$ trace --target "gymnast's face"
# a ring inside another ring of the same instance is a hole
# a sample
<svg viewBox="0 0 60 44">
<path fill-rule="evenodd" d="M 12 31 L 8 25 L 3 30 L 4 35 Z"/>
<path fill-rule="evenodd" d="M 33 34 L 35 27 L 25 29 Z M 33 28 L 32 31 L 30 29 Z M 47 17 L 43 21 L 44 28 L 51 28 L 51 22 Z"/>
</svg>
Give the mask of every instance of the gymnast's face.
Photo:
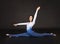
<svg viewBox="0 0 60 44">
<path fill-rule="evenodd" d="M 31 15 L 29 18 L 30 23 L 31 22 L 32 22 L 33 17 Z"/>
</svg>

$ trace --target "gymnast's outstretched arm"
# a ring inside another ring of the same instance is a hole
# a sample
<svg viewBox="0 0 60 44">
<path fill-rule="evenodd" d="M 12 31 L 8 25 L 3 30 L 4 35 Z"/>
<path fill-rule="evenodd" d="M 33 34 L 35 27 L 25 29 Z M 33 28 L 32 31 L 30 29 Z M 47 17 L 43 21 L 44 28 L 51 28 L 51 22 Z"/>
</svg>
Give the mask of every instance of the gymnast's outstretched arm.
<svg viewBox="0 0 60 44">
<path fill-rule="evenodd" d="M 34 17 L 33 22 L 34 24 L 37 16 L 38 10 L 39 12 L 40 7 L 37 7 Z"/>
<path fill-rule="evenodd" d="M 14 26 L 23 25 L 27 25 L 29 23 L 27 22 L 25 23 L 21 23 L 13 24 Z"/>
</svg>

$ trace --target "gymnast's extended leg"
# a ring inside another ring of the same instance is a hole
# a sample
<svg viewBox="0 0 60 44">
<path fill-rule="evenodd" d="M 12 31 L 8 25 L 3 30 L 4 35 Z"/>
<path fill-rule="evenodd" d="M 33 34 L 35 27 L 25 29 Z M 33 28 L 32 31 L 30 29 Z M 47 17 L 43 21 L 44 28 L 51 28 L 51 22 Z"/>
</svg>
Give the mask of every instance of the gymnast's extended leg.
<svg viewBox="0 0 60 44">
<path fill-rule="evenodd" d="M 20 34 L 6 34 L 6 36 L 13 37 L 17 37 L 24 36 L 28 37 L 29 36 L 28 33 L 22 33 Z"/>
<path fill-rule="evenodd" d="M 50 33 L 38 33 L 34 32 L 31 28 L 27 31 L 31 36 L 39 37 L 46 36 L 56 36 L 56 34 Z"/>
</svg>

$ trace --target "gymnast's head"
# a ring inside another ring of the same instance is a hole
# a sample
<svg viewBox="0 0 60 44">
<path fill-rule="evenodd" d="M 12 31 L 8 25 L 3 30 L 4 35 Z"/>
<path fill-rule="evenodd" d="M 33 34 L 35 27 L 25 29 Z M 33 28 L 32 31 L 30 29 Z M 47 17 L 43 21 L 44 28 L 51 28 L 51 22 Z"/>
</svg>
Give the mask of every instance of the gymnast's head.
<svg viewBox="0 0 60 44">
<path fill-rule="evenodd" d="M 30 23 L 31 21 L 32 23 L 33 18 L 31 15 L 29 18 Z"/>
</svg>

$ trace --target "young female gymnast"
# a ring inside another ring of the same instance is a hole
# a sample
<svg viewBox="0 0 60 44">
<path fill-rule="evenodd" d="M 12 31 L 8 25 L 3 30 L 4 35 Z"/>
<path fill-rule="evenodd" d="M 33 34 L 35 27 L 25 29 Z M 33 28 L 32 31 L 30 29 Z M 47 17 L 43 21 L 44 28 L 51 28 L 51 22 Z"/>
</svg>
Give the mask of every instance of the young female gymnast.
<svg viewBox="0 0 60 44">
<path fill-rule="evenodd" d="M 25 36 L 29 37 L 30 36 L 38 37 L 45 36 L 56 36 L 56 34 L 50 33 L 40 33 L 42 34 L 34 32 L 32 29 L 33 25 L 34 26 L 37 16 L 38 10 L 39 12 L 40 7 L 37 7 L 34 17 L 34 20 L 32 16 L 29 17 L 29 21 L 31 22 L 22 23 L 12 24 L 15 26 L 22 25 L 26 25 L 26 30 L 27 32 L 19 34 L 6 34 L 6 36 L 12 37 L 16 37 Z M 32 19 L 33 19 L 33 20 L 32 21 Z"/>
</svg>

